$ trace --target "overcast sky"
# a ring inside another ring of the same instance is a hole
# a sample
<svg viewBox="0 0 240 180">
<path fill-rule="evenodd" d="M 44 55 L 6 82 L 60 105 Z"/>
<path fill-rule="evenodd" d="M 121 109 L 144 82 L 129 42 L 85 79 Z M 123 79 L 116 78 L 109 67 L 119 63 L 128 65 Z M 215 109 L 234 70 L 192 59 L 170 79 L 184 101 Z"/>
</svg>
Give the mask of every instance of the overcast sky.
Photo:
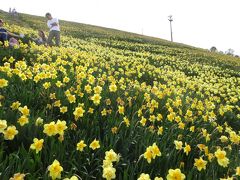
<svg viewBox="0 0 240 180">
<path fill-rule="evenodd" d="M 11 8 L 16 8 L 17 11 L 29 14 L 44 16 L 46 12 L 52 13 L 53 17 L 56 17 L 60 19 L 95 25 L 118 29 L 161 38 L 170 40 L 170 28 L 168 18 L 169 14 L 173 16 L 173 20 L 172 24 L 173 28 L 173 39 L 174 41 L 202 48 L 209 49 L 213 46 L 216 46 L 218 50 L 225 51 L 230 48 L 234 49 L 235 53 L 236 54 L 240 55 L 240 0 L 67 0 L 12 0 L 1 0 L 0 9 L 7 11 Z"/>
</svg>

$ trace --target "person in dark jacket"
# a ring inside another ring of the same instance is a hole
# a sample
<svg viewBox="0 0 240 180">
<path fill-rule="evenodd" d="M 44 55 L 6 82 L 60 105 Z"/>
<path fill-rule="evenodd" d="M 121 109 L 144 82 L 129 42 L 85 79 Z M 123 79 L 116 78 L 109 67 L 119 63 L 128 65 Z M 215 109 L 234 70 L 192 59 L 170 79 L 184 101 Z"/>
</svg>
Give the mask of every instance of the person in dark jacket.
<svg viewBox="0 0 240 180">
<path fill-rule="evenodd" d="M 3 45 L 4 43 L 4 42 L 9 40 L 11 37 L 14 38 L 21 38 L 21 36 L 10 32 L 5 28 L 3 26 L 4 22 L 1 18 L 0 20 L 0 40 L 2 43 Z"/>
</svg>

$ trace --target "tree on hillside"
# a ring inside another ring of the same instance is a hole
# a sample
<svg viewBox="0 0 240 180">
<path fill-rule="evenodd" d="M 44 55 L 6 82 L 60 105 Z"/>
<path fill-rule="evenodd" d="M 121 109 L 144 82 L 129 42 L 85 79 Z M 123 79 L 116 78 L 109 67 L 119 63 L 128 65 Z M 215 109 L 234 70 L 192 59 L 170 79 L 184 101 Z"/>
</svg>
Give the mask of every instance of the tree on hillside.
<svg viewBox="0 0 240 180">
<path fill-rule="evenodd" d="M 224 52 L 223 51 L 219 51 L 220 54 L 224 54 Z"/>
<path fill-rule="evenodd" d="M 217 52 L 217 48 L 214 46 L 213 45 L 210 49 L 211 52 Z"/>
<path fill-rule="evenodd" d="M 234 50 L 230 48 L 225 52 L 225 54 L 230 55 L 232 55 L 233 56 L 234 54 Z"/>
</svg>

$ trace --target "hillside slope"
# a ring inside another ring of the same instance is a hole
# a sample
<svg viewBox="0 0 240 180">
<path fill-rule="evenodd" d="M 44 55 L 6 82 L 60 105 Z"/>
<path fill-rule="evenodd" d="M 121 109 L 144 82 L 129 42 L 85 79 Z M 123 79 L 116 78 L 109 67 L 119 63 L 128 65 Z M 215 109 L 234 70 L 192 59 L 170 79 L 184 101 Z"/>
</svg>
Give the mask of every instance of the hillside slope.
<svg viewBox="0 0 240 180">
<path fill-rule="evenodd" d="M 36 36 L 38 27 L 47 31 L 44 18 L 23 14 L 18 19 L 14 19 L 4 12 L 0 12 L 0 18 L 4 18 L 7 23 L 6 27 L 11 31 L 25 34 L 26 38 L 21 40 L 20 46 L 12 48 L 0 46 L 0 179 L 6 180 L 23 176 L 27 179 L 58 179 L 62 178 L 81 179 L 122 179 L 126 180 L 143 179 L 176 179 L 199 180 L 206 179 L 213 180 L 223 178 L 240 178 L 240 159 L 239 155 L 240 133 L 240 63 L 239 58 L 209 52 L 204 50 L 181 44 L 173 43 L 163 40 L 115 30 L 76 23 L 61 21 L 62 32 L 61 41 L 61 47 L 52 47 L 38 46 L 30 40 Z"/>
<path fill-rule="evenodd" d="M 162 39 L 150 37 L 132 33 L 122 31 L 108 28 L 101 27 L 90 25 L 80 23 L 65 21 L 60 20 L 61 28 L 64 34 L 64 35 L 68 35 L 73 37 L 85 39 L 88 38 L 99 38 L 104 39 L 104 38 L 120 40 L 124 40 L 130 42 L 148 43 L 155 44 L 164 45 L 174 47 L 184 47 L 188 48 L 197 49 L 195 48 L 187 45 L 176 43 L 172 43 L 168 41 Z M 13 18 L 9 16 L 6 12 L 0 10 L 0 17 L 4 19 L 10 24 L 14 24 L 19 25 L 24 27 L 28 27 L 36 30 L 38 29 L 42 29 L 46 31 L 48 31 L 48 29 L 46 25 L 46 18 L 44 17 L 37 16 L 19 13 L 19 18 Z"/>
</svg>

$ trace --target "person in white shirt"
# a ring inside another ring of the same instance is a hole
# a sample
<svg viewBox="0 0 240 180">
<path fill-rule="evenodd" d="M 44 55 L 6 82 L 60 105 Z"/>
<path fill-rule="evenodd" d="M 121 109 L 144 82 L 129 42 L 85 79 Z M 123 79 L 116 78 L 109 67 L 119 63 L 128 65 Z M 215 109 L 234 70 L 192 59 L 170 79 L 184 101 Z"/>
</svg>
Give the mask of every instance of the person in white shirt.
<svg viewBox="0 0 240 180">
<path fill-rule="evenodd" d="M 53 46 L 53 38 L 55 38 L 56 46 L 60 46 L 60 29 L 59 22 L 57 18 L 52 18 L 52 15 L 50 13 L 46 13 L 46 15 L 45 15 L 48 20 L 47 22 L 47 26 L 48 26 L 50 30 L 49 35 L 47 41 L 47 43 L 51 46 Z"/>
</svg>

